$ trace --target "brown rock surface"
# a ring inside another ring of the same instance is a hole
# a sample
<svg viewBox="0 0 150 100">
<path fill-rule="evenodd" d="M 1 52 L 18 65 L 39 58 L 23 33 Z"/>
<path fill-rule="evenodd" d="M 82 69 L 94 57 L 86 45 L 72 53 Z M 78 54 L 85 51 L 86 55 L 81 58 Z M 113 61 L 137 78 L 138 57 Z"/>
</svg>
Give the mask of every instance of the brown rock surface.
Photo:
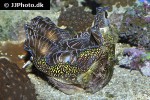
<svg viewBox="0 0 150 100">
<path fill-rule="evenodd" d="M 24 42 L 19 43 L 19 42 L 6 41 L 4 42 L 0 42 L 0 56 L 4 56 L 11 60 L 12 62 L 17 64 L 19 68 L 23 68 L 22 67 L 24 64 L 24 60 L 19 58 L 19 56 L 26 55 L 27 53 L 24 49 Z"/>
<path fill-rule="evenodd" d="M 19 69 L 16 64 L 13 63 L 4 58 L 0 58 L 0 100 L 34 100 L 36 99 L 35 92 L 35 91 L 32 84 L 31 83 L 26 73 L 23 69 Z"/>
</svg>

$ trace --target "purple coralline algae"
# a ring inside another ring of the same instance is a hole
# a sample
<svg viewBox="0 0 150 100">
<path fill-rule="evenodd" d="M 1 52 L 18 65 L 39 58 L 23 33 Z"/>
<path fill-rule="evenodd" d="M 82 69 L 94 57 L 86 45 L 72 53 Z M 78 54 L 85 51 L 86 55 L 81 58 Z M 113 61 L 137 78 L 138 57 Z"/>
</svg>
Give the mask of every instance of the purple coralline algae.
<svg viewBox="0 0 150 100">
<path fill-rule="evenodd" d="M 129 68 L 132 70 L 134 69 L 135 70 L 139 70 L 142 74 L 146 76 L 150 76 L 150 60 L 148 59 L 149 57 L 147 56 L 149 56 L 144 49 L 132 48 L 126 48 L 128 49 L 124 49 L 123 54 L 123 58 L 119 61 L 119 65 L 122 67 Z"/>
<path fill-rule="evenodd" d="M 136 5 L 136 6 L 132 8 L 134 9 L 129 9 L 124 13 L 122 22 L 121 26 L 119 30 L 119 42 L 122 43 L 126 43 L 131 45 L 132 46 L 138 46 L 138 45 L 142 46 L 147 49 L 150 50 L 150 26 L 149 21 L 150 23 L 150 17 L 148 13 L 149 13 L 148 10 L 144 10 L 143 5 L 139 6 Z"/>
</svg>

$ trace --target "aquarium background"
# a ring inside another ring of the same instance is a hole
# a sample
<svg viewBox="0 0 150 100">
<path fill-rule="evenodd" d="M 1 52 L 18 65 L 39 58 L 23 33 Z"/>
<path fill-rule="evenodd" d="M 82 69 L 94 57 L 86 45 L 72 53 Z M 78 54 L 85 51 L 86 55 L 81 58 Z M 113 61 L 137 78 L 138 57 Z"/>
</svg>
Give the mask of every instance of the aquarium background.
<svg viewBox="0 0 150 100">
<path fill-rule="evenodd" d="M 23 100 L 37 100 L 85 100 L 83 99 L 92 100 L 150 100 L 150 23 L 150 0 L 114 0 L 50 0 L 51 7 L 50 10 L 1 10 L 0 13 L 0 87 L 0 100 L 11 99 L 18 99 L 23 98 Z M 25 63 L 29 60 L 29 53 L 24 50 L 24 42 L 26 38 L 24 27 L 25 24 L 30 22 L 30 20 L 38 16 L 49 17 L 55 24 L 64 29 L 64 27 L 70 29 L 69 32 L 73 30 L 77 32 L 86 31 L 86 29 L 92 25 L 93 18 L 96 13 L 96 7 L 100 7 L 106 6 L 110 7 L 107 13 L 107 17 L 110 21 L 110 23 L 113 27 L 113 32 L 116 33 L 116 43 L 115 54 L 118 61 L 114 67 L 113 75 L 109 83 L 104 88 L 97 92 L 93 94 L 81 92 L 77 92 L 71 95 L 68 95 L 56 89 L 47 82 L 47 80 L 43 77 L 44 75 L 34 68 L 24 69 L 22 68 Z M 72 6 L 77 8 L 84 7 L 84 13 L 80 10 L 69 10 Z M 17 94 L 19 96 L 13 96 Z"/>
</svg>

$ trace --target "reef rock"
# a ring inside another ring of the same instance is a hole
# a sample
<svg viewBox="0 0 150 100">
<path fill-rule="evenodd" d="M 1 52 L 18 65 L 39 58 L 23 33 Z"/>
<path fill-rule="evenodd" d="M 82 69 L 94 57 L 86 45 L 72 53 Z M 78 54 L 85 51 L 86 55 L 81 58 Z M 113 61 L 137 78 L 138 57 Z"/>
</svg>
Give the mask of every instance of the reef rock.
<svg viewBox="0 0 150 100">
<path fill-rule="evenodd" d="M 122 43 L 127 43 L 131 45 L 132 46 L 139 46 L 139 45 L 144 47 L 145 48 L 150 50 L 150 31 L 149 31 L 150 29 L 149 18 L 147 14 L 143 8 L 143 6 L 136 6 L 132 9 L 128 9 L 124 15 L 122 22 L 122 24 L 119 30 L 120 30 L 119 39 L 120 37 L 119 42 Z"/>
</svg>

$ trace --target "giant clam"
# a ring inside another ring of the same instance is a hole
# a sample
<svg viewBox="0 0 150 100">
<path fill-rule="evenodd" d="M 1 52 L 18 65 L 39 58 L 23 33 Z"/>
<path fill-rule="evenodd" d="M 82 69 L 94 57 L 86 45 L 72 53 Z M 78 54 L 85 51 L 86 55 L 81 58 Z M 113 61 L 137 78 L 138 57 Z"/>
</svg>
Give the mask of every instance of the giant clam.
<svg viewBox="0 0 150 100">
<path fill-rule="evenodd" d="M 97 8 L 97 13 L 95 17 L 93 26 L 86 32 L 82 32 L 75 35 L 63 29 L 61 29 L 54 24 L 48 17 L 44 18 L 39 16 L 31 20 L 31 23 L 25 25 L 26 36 L 25 47 L 24 45 L 25 50 L 29 52 L 31 55 L 32 61 L 36 68 L 40 71 L 46 74 L 49 79 L 49 83 L 50 82 L 55 85 L 58 89 L 67 94 L 72 94 L 79 90 L 81 90 L 87 92 L 94 93 L 98 91 L 106 85 L 107 85 L 111 78 L 113 73 L 113 68 L 114 64 L 113 62 L 115 45 L 105 38 L 101 33 L 99 29 L 100 28 L 108 24 L 107 18 L 105 17 L 105 13 L 108 8 L 106 7 L 102 8 L 101 7 Z M 109 39 L 113 39 L 113 34 L 111 34 L 109 38 Z"/>
</svg>

